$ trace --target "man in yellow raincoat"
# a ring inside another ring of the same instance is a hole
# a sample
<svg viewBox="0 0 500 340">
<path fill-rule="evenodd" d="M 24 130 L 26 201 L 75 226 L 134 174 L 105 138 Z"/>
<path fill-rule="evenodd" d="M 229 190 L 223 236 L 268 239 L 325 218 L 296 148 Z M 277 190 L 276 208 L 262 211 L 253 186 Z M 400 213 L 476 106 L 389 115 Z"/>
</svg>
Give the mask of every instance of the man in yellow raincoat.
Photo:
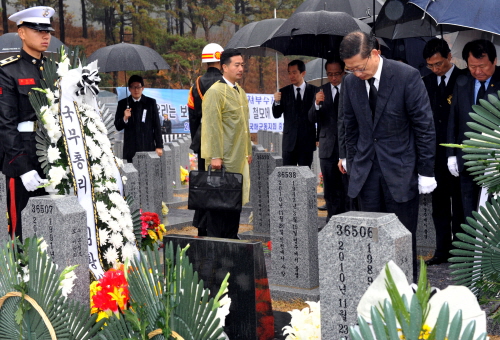
<svg viewBox="0 0 500 340">
<path fill-rule="evenodd" d="M 242 205 L 246 204 L 249 200 L 250 179 L 249 174 L 249 165 L 252 160 L 252 152 L 249 127 L 249 110 L 246 92 L 235 82 L 242 78 L 244 62 L 240 52 L 234 49 L 227 49 L 222 53 L 220 61 L 223 73 L 223 81 L 216 82 L 206 93 L 203 101 L 202 110 L 203 114 L 201 140 L 201 154 L 207 165 L 211 165 L 212 169 L 220 169 L 223 164 L 228 172 L 234 172 L 243 174 L 243 192 Z M 206 220 L 199 223 L 206 223 L 207 236 L 237 239 L 240 216 L 240 212 L 207 210 Z"/>
</svg>

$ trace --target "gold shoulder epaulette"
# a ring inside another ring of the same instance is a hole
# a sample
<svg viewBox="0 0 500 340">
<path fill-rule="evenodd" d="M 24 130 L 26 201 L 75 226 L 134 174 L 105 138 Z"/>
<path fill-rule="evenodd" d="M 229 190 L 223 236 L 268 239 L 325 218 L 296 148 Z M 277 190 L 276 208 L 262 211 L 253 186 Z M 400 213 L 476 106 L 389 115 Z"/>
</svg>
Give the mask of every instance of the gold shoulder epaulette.
<svg viewBox="0 0 500 340">
<path fill-rule="evenodd" d="M 16 55 L 18 56 L 12 56 L 2 60 L 0 60 L 0 67 L 1 67 L 16 61 L 20 59 L 20 56 Z"/>
</svg>

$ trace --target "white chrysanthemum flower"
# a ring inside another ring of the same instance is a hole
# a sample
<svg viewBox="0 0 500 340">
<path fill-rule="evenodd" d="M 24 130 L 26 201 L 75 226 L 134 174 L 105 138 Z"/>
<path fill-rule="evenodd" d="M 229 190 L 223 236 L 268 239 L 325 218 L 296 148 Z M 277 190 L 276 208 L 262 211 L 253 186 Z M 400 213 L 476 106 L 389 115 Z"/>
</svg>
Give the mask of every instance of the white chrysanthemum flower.
<svg viewBox="0 0 500 340">
<path fill-rule="evenodd" d="M 94 141 L 91 136 L 85 136 L 86 140 L 87 148 L 89 152 L 89 154 L 92 160 L 98 160 L 101 158 L 102 154 L 102 150 Z"/>
<path fill-rule="evenodd" d="M 96 134 L 98 134 L 99 130 L 98 132 L 97 126 L 93 123 L 95 122 L 89 121 L 91 122 L 88 122 L 86 126 L 93 135 L 94 133 L 94 137 L 97 141 L 97 139 L 95 135 Z"/>
<path fill-rule="evenodd" d="M 109 249 L 105 252 L 104 256 L 106 261 L 111 264 L 113 264 L 120 259 L 117 251 L 115 248 L 111 247 L 109 247 Z"/>
<path fill-rule="evenodd" d="M 126 183 L 128 179 L 126 176 L 122 176 L 122 183 L 125 184 L 126 184 Z"/>
<path fill-rule="evenodd" d="M 127 228 L 123 230 L 123 236 L 130 242 L 135 242 L 135 235 L 133 231 L 133 230 Z"/>
<path fill-rule="evenodd" d="M 55 95 L 54 94 L 50 89 L 46 89 L 46 96 L 49 102 L 49 104 L 52 104 L 53 103 L 55 99 Z"/>
<path fill-rule="evenodd" d="M 113 207 L 109 210 L 112 217 L 117 220 L 122 217 L 122 213 L 121 212 L 118 208 L 114 207 Z"/>
<path fill-rule="evenodd" d="M 110 234 L 108 230 L 106 229 L 100 228 L 99 231 L 99 238 L 101 246 L 106 244 L 109 243 L 109 234 Z"/>
<path fill-rule="evenodd" d="M 123 261 L 127 260 L 127 259 L 131 260 L 134 259 L 135 256 L 138 255 L 138 250 L 134 244 L 129 242 L 124 245 L 122 249 L 122 253 Z"/>
<path fill-rule="evenodd" d="M 105 135 L 107 135 L 108 131 L 104 123 L 100 120 L 96 120 L 95 123 L 98 129 Z"/>
<path fill-rule="evenodd" d="M 106 177 L 109 178 L 113 178 L 114 173 L 114 169 L 113 168 L 109 163 L 105 163 L 103 167 L 104 167 L 104 172 Z"/>
<path fill-rule="evenodd" d="M 49 162 L 49 163 L 53 163 L 59 159 L 61 155 L 59 149 L 51 146 L 49 146 L 49 148 L 47 150 L 47 158 Z"/>
<path fill-rule="evenodd" d="M 226 317 L 229 313 L 229 308 L 231 304 L 231 300 L 226 294 L 223 298 L 219 300 L 220 304 L 220 308 L 217 308 L 217 313 L 216 317 L 219 318 L 220 322 L 221 322 L 220 326 L 225 326 L 225 319 Z"/>
<path fill-rule="evenodd" d="M 113 245 L 116 249 L 120 249 L 123 245 L 123 235 L 122 237 L 121 233 L 113 233 L 110 238 L 109 243 Z"/>
<path fill-rule="evenodd" d="M 123 164 L 123 160 L 119 158 L 115 157 L 115 160 L 118 166 L 118 167 L 122 168 L 124 163 Z"/>
<path fill-rule="evenodd" d="M 106 188 L 111 191 L 116 191 L 118 190 L 118 186 L 117 183 L 112 182 L 110 181 L 106 181 L 105 184 Z"/>
<path fill-rule="evenodd" d="M 120 225 L 117 220 L 111 219 L 110 219 L 107 224 L 108 224 L 108 227 L 113 231 L 119 233 L 117 232 L 121 232 L 122 229 Z"/>
<path fill-rule="evenodd" d="M 101 221 L 108 224 L 112 221 L 112 217 L 111 216 L 107 210 L 99 212 L 98 211 L 98 215 Z"/>
<path fill-rule="evenodd" d="M 97 164 L 93 164 L 91 167 L 92 175 L 94 178 L 95 179 L 97 180 L 101 178 L 103 173 L 102 172 L 103 169 L 102 169 L 101 165 Z"/>
<path fill-rule="evenodd" d="M 111 202 L 117 206 L 118 206 L 123 200 L 122 196 L 117 192 L 112 192 L 114 193 L 109 194 L 109 198 Z"/>
<path fill-rule="evenodd" d="M 44 241 L 42 237 L 39 247 L 42 252 L 46 252 L 46 251 L 48 247 L 48 245 L 45 240 Z"/>
<path fill-rule="evenodd" d="M 96 211 L 97 210 L 99 214 L 103 212 L 107 211 L 107 207 L 105 203 L 101 201 L 96 201 L 95 203 L 96 207 Z"/>
<path fill-rule="evenodd" d="M 68 73 L 70 65 L 70 61 L 69 58 L 65 58 L 60 62 L 58 63 L 57 74 L 61 77 L 65 76 Z"/>
<path fill-rule="evenodd" d="M 72 270 L 64 275 L 64 279 L 60 282 L 60 286 L 62 290 L 62 296 L 66 297 L 71 293 L 74 286 L 74 281 L 77 277 L 74 271 Z"/>
<path fill-rule="evenodd" d="M 50 179 L 51 184 L 55 187 L 56 186 L 60 183 L 63 178 L 67 178 L 66 170 L 59 166 L 57 167 L 53 167 L 49 170 L 48 175 L 48 176 Z"/>
</svg>

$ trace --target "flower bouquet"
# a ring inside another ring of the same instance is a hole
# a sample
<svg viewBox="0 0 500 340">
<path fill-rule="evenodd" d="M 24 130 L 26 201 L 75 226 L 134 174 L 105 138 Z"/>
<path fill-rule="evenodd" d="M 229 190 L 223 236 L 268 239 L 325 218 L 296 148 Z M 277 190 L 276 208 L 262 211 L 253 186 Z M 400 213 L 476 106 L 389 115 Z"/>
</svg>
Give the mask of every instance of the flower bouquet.
<svg viewBox="0 0 500 340">
<path fill-rule="evenodd" d="M 142 237 L 141 248 L 142 250 L 151 249 L 157 244 L 162 245 L 163 236 L 166 232 L 165 225 L 161 224 L 159 219 L 158 214 L 150 212 L 141 212 L 142 214 L 140 218 L 142 222 L 141 225 L 141 233 Z"/>
<path fill-rule="evenodd" d="M 90 286 L 91 310 L 92 314 L 97 313 L 98 315 L 97 321 L 98 321 L 104 318 L 108 318 L 112 315 L 119 317 L 121 312 L 127 309 L 129 298 L 128 284 L 125 276 L 123 264 L 121 264 L 118 269 L 109 269 L 99 281 L 93 281 Z"/>
<path fill-rule="evenodd" d="M 183 185 L 187 185 L 189 181 L 189 171 L 184 168 L 185 167 L 180 166 L 180 170 L 181 184 Z"/>
</svg>

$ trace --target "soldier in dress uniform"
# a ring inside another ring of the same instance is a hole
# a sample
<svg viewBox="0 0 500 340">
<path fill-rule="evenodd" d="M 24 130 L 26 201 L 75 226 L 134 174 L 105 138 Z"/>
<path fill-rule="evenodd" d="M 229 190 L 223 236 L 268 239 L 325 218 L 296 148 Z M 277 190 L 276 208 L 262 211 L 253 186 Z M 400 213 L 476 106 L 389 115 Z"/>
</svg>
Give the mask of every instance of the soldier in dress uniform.
<svg viewBox="0 0 500 340">
<path fill-rule="evenodd" d="M 9 232 L 12 238 L 17 236 L 22 237 L 21 224 L 21 212 L 26 206 L 30 197 L 42 195 L 46 192 L 38 187 L 47 181 L 42 179 L 43 173 L 36 152 L 36 143 L 35 138 L 37 126 L 37 117 L 35 111 L 30 102 L 29 95 L 33 88 L 40 88 L 44 61 L 45 57 L 41 54 L 48 49 L 51 36 L 50 32 L 54 31 L 50 24 L 50 19 L 54 13 L 54 9 L 46 6 L 39 6 L 23 10 L 10 16 L 9 20 L 16 22 L 19 36 L 22 41 L 22 49 L 18 55 L 0 61 L 0 143 L 3 147 L 4 157 L 2 164 L 2 171 L 6 177 L 7 183 L 7 201 L 10 220 L 10 228 Z"/>
</svg>

